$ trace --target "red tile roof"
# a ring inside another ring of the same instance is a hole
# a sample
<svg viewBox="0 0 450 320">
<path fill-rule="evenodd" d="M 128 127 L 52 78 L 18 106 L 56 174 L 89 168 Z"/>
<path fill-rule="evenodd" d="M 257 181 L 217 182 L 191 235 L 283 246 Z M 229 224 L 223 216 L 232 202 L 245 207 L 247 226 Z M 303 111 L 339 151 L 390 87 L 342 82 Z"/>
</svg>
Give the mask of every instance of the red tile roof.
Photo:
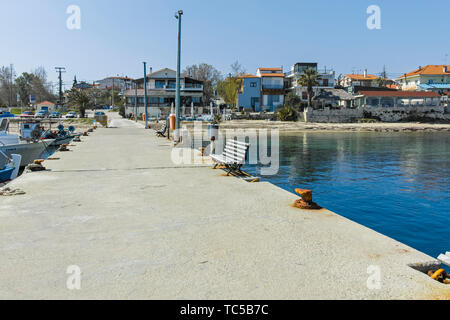
<svg viewBox="0 0 450 320">
<path fill-rule="evenodd" d="M 284 77 L 286 76 L 282 73 L 261 73 L 261 77 Z"/>
<path fill-rule="evenodd" d="M 398 79 L 404 78 L 405 76 L 408 77 L 420 75 L 450 75 L 450 65 L 428 65 L 427 66 L 419 68 L 405 75 L 399 76 Z M 447 71 L 448 72 L 444 73 L 444 67 L 446 66 L 447 67 Z"/>
<path fill-rule="evenodd" d="M 245 74 L 247 75 L 242 75 L 237 77 L 238 79 L 249 78 L 259 78 L 259 77 L 255 75 Z"/>
<path fill-rule="evenodd" d="M 433 98 L 440 97 L 440 95 L 434 92 L 422 91 L 361 91 L 360 94 L 365 96 L 368 97 L 392 97 L 413 98 Z"/>
<path fill-rule="evenodd" d="M 258 68 L 258 70 L 263 71 L 282 71 L 282 68 Z"/>
<path fill-rule="evenodd" d="M 52 106 L 56 104 L 48 101 L 43 101 L 37 104 L 38 105 L 42 105 L 47 106 L 45 105 Z"/>
<path fill-rule="evenodd" d="M 347 77 L 348 77 L 354 80 L 375 80 L 380 78 L 374 75 L 368 74 L 365 77 L 364 74 L 348 74 L 344 76 Z"/>
</svg>

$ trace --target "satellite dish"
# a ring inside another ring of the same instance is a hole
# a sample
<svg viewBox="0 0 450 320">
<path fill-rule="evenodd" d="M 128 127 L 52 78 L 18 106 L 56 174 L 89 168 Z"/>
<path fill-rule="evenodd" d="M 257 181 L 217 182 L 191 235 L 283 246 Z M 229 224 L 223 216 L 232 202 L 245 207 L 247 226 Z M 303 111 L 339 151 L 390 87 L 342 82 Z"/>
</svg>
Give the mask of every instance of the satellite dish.
<svg viewBox="0 0 450 320">
<path fill-rule="evenodd" d="M 69 132 L 74 132 L 75 131 L 75 127 L 73 126 L 69 126 L 68 129 Z"/>
</svg>

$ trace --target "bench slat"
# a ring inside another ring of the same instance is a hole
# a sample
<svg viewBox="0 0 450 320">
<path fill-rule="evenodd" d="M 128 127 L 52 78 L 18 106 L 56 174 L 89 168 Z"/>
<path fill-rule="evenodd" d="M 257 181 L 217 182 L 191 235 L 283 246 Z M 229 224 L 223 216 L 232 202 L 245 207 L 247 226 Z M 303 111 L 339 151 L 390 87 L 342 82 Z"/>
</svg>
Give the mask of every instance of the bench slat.
<svg viewBox="0 0 450 320">
<path fill-rule="evenodd" d="M 231 154 L 236 156 L 240 158 L 246 158 L 246 154 L 248 153 L 242 151 L 238 151 L 236 152 L 235 150 L 229 149 L 228 147 L 226 148 L 225 148 L 224 152 L 228 153 L 226 154 Z"/>
</svg>

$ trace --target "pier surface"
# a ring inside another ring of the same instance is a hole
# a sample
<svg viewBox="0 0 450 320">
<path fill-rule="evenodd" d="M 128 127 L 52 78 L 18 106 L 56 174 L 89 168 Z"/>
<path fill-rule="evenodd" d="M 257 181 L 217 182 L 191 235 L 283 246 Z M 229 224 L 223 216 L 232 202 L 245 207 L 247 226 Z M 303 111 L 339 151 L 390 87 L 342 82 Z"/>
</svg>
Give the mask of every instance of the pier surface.
<svg viewBox="0 0 450 320">
<path fill-rule="evenodd" d="M 222 170 L 213 170 L 207 165 L 176 165 L 171 160 L 171 147 L 167 140 L 155 137 L 153 130 L 145 130 L 128 120 L 113 119 L 112 124 L 115 128 L 99 129 L 65 153 L 59 152 L 53 156 L 61 159 L 43 163 L 49 171 L 25 174 L 8 186 L 26 191 L 25 195 L 0 198 L 0 299 L 450 299 L 450 288 L 407 266 L 434 261 L 431 257 L 326 210 L 310 211 L 297 209 L 292 206 L 296 196 L 268 183 L 250 183 L 231 177 L 224 177 Z M 78 266 L 81 271 L 81 290 L 70 290 L 67 286 L 69 266 Z M 377 283 L 376 269 L 381 272 Z"/>
</svg>

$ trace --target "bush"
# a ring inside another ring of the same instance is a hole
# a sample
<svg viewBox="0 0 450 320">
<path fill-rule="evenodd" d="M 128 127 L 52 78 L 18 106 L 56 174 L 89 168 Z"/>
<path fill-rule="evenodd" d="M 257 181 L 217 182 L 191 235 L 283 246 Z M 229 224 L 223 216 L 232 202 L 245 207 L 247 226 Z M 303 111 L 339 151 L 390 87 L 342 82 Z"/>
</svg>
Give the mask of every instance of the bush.
<svg viewBox="0 0 450 320">
<path fill-rule="evenodd" d="M 277 116 L 278 120 L 281 121 L 296 121 L 298 116 L 297 113 L 297 112 L 294 107 L 289 106 L 285 106 L 279 110 Z"/>
</svg>

